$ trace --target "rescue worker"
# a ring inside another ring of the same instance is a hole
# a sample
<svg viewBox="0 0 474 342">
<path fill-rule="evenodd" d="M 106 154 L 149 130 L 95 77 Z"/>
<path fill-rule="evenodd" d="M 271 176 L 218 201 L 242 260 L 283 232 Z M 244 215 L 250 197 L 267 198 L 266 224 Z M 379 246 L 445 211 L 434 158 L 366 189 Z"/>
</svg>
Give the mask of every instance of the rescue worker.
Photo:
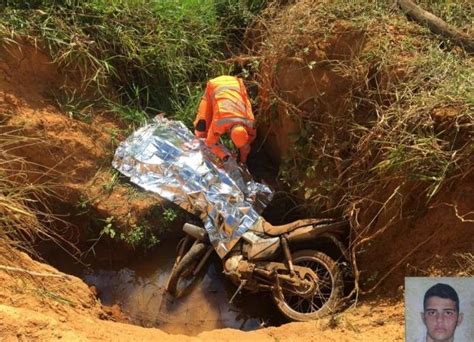
<svg viewBox="0 0 474 342">
<path fill-rule="evenodd" d="M 205 144 L 221 159 L 225 161 L 230 157 L 224 150 L 219 141 L 222 134 L 228 134 L 234 144 L 239 150 L 239 163 L 245 163 L 251 149 L 250 144 L 256 137 L 255 121 L 246 89 L 243 83 L 242 79 L 232 76 L 227 76 L 223 75 L 208 81 L 205 93 L 200 103 L 194 123 L 195 135 L 200 138 L 205 138 Z"/>
</svg>

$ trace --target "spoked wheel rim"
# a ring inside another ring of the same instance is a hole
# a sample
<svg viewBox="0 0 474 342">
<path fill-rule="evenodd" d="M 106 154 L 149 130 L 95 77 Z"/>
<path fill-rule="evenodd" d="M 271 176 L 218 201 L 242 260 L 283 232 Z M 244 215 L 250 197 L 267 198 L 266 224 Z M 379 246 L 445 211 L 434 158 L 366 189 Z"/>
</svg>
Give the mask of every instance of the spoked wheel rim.
<svg viewBox="0 0 474 342">
<path fill-rule="evenodd" d="M 324 253 L 312 250 L 302 250 L 294 253 L 293 258 L 293 264 L 298 266 L 309 267 L 314 273 L 310 278 L 316 277 L 316 282 L 313 293 L 308 293 L 298 294 L 287 289 L 276 287 L 273 291 L 273 297 L 276 304 L 279 309 L 287 318 L 297 321 L 306 321 L 320 318 L 334 311 L 341 298 L 343 288 L 343 284 L 341 272 L 336 262 Z"/>
<path fill-rule="evenodd" d="M 321 310 L 324 305 L 328 302 L 331 297 L 331 295 L 334 291 L 334 279 L 328 268 L 319 261 L 306 258 L 302 259 L 303 260 L 293 262 L 295 265 L 310 268 L 317 276 L 317 284 L 314 291 L 311 295 L 303 297 L 288 291 L 283 291 L 282 294 L 283 300 L 290 309 L 298 313 L 307 314 L 315 313 Z"/>
</svg>

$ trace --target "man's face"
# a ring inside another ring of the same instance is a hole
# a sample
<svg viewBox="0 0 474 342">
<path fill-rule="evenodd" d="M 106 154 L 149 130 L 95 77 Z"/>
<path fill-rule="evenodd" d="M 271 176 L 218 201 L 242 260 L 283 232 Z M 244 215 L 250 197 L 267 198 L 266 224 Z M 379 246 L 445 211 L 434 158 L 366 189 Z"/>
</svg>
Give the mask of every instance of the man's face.
<svg viewBox="0 0 474 342">
<path fill-rule="evenodd" d="M 421 315 L 424 322 L 427 328 L 427 340 L 439 342 L 444 341 L 452 341 L 456 327 L 462 322 L 463 314 L 456 311 L 456 303 L 452 300 L 434 296 L 426 301 L 425 311 Z"/>
</svg>

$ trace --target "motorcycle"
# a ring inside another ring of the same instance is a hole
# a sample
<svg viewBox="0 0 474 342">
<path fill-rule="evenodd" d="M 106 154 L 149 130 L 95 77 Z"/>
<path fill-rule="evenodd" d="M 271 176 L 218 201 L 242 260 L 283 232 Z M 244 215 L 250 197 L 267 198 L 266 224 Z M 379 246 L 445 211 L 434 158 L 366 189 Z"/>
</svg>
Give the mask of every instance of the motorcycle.
<svg viewBox="0 0 474 342">
<path fill-rule="evenodd" d="M 224 273 L 238 288 L 230 300 L 231 303 L 242 289 L 252 292 L 270 292 L 275 304 L 282 314 L 291 320 L 304 321 L 321 318 L 335 311 L 343 295 L 343 276 L 340 264 L 321 250 L 330 245 L 339 251 L 339 255 L 348 260 L 342 240 L 347 227 L 347 223 L 324 219 L 315 219 L 299 220 L 286 225 L 274 226 L 262 218 L 254 230 L 245 232 L 239 241 L 222 260 Z M 178 245 L 176 259 L 167 283 L 167 291 L 176 298 L 184 295 L 198 277 L 214 250 L 206 229 L 186 222 L 183 227 L 185 236 Z"/>
<path fill-rule="evenodd" d="M 196 138 L 182 122 L 167 119 L 161 114 L 134 132 L 118 146 L 112 165 L 133 183 L 151 194 L 170 201 L 199 218 L 205 228 L 187 223 L 182 227 L 186 235 L 179 244 L 176 260 L 168 281 L 167 289 L 170 294 L 179 297 L 191 289 L 210 256 L 215 252 L 222 261 L 224 273 L 238 288 L 230 301 L 243 289 L 255 292 L 270 292 L 280 312 L 292 320 L 302 321 L 319 318 L 334 311 L 342 297 L 343 289 L 342 263 L 335 261 L 344 258 L 348 260 L 343 243 L 347 224 L 327 219 L 307 219 L 280 226 L 273 226 L 260 215 L 273 196 L 272 190 L 267 186 L 253 180 L 249 172 L 230 157 L 225 164 L 220 162 L 202 140 Z"/>
</svg>

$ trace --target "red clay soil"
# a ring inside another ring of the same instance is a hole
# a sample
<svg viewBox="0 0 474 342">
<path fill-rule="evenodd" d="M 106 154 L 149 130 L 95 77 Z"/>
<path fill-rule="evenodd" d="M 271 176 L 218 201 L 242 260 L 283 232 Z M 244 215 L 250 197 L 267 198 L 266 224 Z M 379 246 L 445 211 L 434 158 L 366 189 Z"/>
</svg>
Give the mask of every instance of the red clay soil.
<svg viewBox="0 0 474 342">
<path fill-rule="evenodd" d="M 29 137 L 27 143 L 21 141 L 10 148 L 9 153 L 28 161 L 27 167 L 28 181 L 46 183 L 53 188 L 57 198 L 49 199 L 52 211 L 70 224 L 65 227 L 67 238 L 71 240 L 81 240 L 85 238 L 86 228 L 93 224 L 92 220 L 114 217 L 114 226 L 126 230 L 130 225 L 136 223 L 149 212 L 151 207 L 162 204 L 160 200 L 148 196 L 130 197 L 131 188 L 118 183 L 110 186 L 112 176 L 110 167 L 116 140 L 123 139 L 121 127 L 116 119 L 104 113 L 96 113 L 90 123 L 77 120 L 60 110 L 55 103 L 54 97 L 59 93 L 60 86 L 68 82 L 45 54 L 28 45 L 0 46 L 0 132 L 8 132 L 19 137 Z M 88 209 L 89 215 L 83 215 L 84 209 Z M 91 213 L 95 214 L 94 218 L 89 217 Z"/>
<path fill-rule="evenodd" d="M 366 247 L 365 252 L 360 254 L 359 262 L 361 271 L 370 274 L 386 275 L 386 280 L 379 280 L 383 287 L 378 291 L 393 292 L 403 283 L 404 276 L 466 276 L 465 269 L 458 254 L 471 253 L 474 249 L 474 240 L 472 236 L 474 229 L 474 176 L 472 172 L 443 191 L 427 209 L 421 210 L 416 207 L 417 201 L 413 200 L 412 205 L 405 205 L 406 210 L 411 210 L 411 214 L 408 218 L 389 228 L 384 233 L 373 239 Z M 376 284 L 368 282 L 365 287 L 369 288 Z"/>
<path fill-rule="evenodd" d="M 337 20 L 331 23 L 331 33 L 327 39 L 318 21 L 318 6 L 328 1 L 317 2 L 302 0 L 289 3 L 284 7 L 275 7 L 268 20 L 255 30 L 248 43 L 252 48 L 251 54 L 258 56 L 259 70 L 257 77 L 260 87 L 261 97 L 258 120 L 264 137 L 266 150 L 271 153 L 275 161 L 283 160 L 294 151 L 295 141 L 301 136 L 305 146 L 299 148 L 305 151 L 305 158 L 315 158 L 312 173 L 290 158 L 291 171 L 290 178 L 293 184 L 302 183 L 305 187 L 322 189 L 318 185 L 329 179 L 342 183 L 341 179 L 359 179 L 348 171 L 350 162 L 359 162 L 344 156 L 358 155 L 352 149 L 359 144 L 348 132 L 376 112 L 375 108 L 361 106 L 355 114 L 349 110 L 358 99 L 371 100 L 381 108 L 390 104 L 393 96 L 392 88 L 403 81 L 412 71 L 407 61 L 411 56 L 406 50 L 392 57 L 390 67 L 375 72 L 366 64 L 351 69 L 347 67 L 357 63 L 362 52 L 370 52 L 377 39 L 395 44 L 401 37 L 416 36 L 410 23 L 401 20 L 395 27 L 392 22 L 380 23 L 373 32 L 366 32 L 350 20 Z M 382 183 L 356 195 L 352 208 L 343 207 L 347 216 L 357 222 L 360 230 L 354 233 L 352 241 L 366 240 L 355 251 L 362 290 L 402 298 L 403 293 L 399 291 L 406 276 L 455 275 L 466 275 L 459 254 L 472 253 L 474 249 L 474 176 L 471 165 L 463 176 L 446 182 L 427 207 L 426 184 Z M 444 134 L 461 134 L 453 127 L 459 110 L 452 106 L 432 110 L 433 129 Z M 347 194 L 327 189 L 319 204 L 329 212 L 342 203 Z M 457 137 L 457 141 L 472 142 L 472 132 L 463 132 L 464 137 Z M 360 171 L 369 174 L 371 168 L 362 166 Z M 342 67 L 337 68 L 329 61 L 341 63 Z M 377 99 L 365 98 L 374 95 Z M 300 193 L 300 199 L 307 194 Z M 412 43 L 422 45 L 421 41 Z"/>
<path fill-rule="evenodd" d="M 269 328 L 247 333 L 236 330 L 227 329 L 202 333 L 194 338 L 177 335 L 169 335 L 157 329 L 148 329 L 114 321 L 125 319 L 118 307 L 103 308 L 90 288 L 78 278 L 64 275 L 50 266 L 32 260 L 24 254 L 13 251 L 1 251 L 10 258 L 1 258 L 0 273 L 0 341 L 44 340 L 117 340 L 121 341 L 158 339 L 163 341 L 210 340 L 228 341 L 232 340 L 271 341 L 280 340 L 331 341 L 376 340 L 387 339 L 395 341 L 403 339 L 403 305 L 399 302 L 388 302 L 382 299 L 375 303 L 364 303 L 337 316 L 315 322 L 288 324 L 278 328 Z M 100 171 L 109 167 L 113 148 L 110 130 L 119 128 L 112 119 L 98 115 L 91 124 L 73 119 L 58 109 L 53 100 L 51 91 L 58 88 L 64 80 L 56 68 L 43 53 L 29 46 L 14 46 L 9 48 L 0 48 L 0 121 L 3 131 L 15 130 L 18 136 L 28 136 L 36 139 L 33 144 L 18 144 L 15 150 L 10 151 L 30 162 L 28 172 L 31 181 L 39 180 L 53 182 L 60 201 L 49 199 L 56 214 L 63 214 L 69 230 L 77 238 L 82 237 L 84 228 L 91 224 L 89 216 L 78 213 L 77 204 L 82 198 L 89 198 L 91 209 L 102 217 L 112 216 L 123 219 L 125 224 L 144 215 L 158 200 L 144 196 L 131 200 L 126 188 L 119 185 L 108 191 L 102 190 L 110 178 L 106 171 Z"/>
<path fill-rule="evenodd" d="M 2 287 L 0 294 L 0 341 L 48 341 L 53 340 L 76 341 L 149 341 L 153 340 L 166 341 L 303 341 L 372 341 L 380 340 L 403 341 L 403 306 L 400 302 L 395 304 L 385 301 L 379 301 L 371 303 L 364 303 L 337 316 L 312 322 L 292 323 L 276 328 L 266 328 L 250 332 L 243 332 L 238 330 L 226 329 L 204 332 L 194 337 L 168 334 L 158 329 L 140 327 L 117 321 L 123 319 L 119 307 L 103 308 L 94 296 L 94 292 L 78 278 L 61 273 L 50 266 L 33 261 L 26 255 L 9 251 L 11 260 L 15 261 L 16 270 L 5 270 L 5 264 L 0 265 L 0 280 Z"/>
<path fill-rule="evenodd" d="M 372 240 L 358 260 L 358 266 L 366 280 L 362 289 L 369 289 L 380 280 L 377 299 L 372 302 L 366 298 L 359 305 L 333 317 L 314 322 L 289 324 L 276 328 L 267 328 L 247 333 L 229 329 L 202 333 L 196 337 L 167 334 L 157 329 L 148 329 L 114 321 L 125 320 L 118 307 L 104 309 L 89 288 L 80 279 L 69 276 L 50 276 L 61 274 L 50 266 L 33 261 L 24 254 L 14 254 L 7 264 L 0 265 L 0 341 L 43 340 L 146 340 L 159 339 L 164 341 L 203 340 L 247 340 L 350 341 L 403 340 L 403 278 L 408 275 L 462 275 L 462 269 L 453 253 L 473 252 L 474 178 L 472 172 L 442 191 L 428 209 L 418 210 L 418 199 L 414 194 L 412 203 L 403 204 L 411 215 Z M 160 203 L 157 199 L 146 196 L 131 197 L 128 188 L 119 184 L 105 191 L 110 178 L 109 168 L 114 147 L 111 132 L 122 129 L 115 119 L 105 115 L 95 115 L 92 123 L 81 122 L 70 117 L 54 104 L 54 93 L 67 81 L 45 54 L 27 45 L 0 47 L 0 133 L 14 130 L 18 136 L 27 136 L 35 139 L 33 143 L 18 143 L 13 153 L 30 162 L 28 172 L 30 181 L 47 181 L 53 184 L 59 200 L 51 198 L 52 210 L 66 221 L 70 240 L 85 239 L 85 228 L 93 224 L 90 213 L 94 213 L 100 218 L 115 217 L 119 225 L 126 227 L 144 217 L 151 207 Z M 291 58 L 281 64 L 277 72 L 278 88 L 288 101 L 299 104 L 308 113 L 314 107 L 322 113 L 330 112 L 336 115 L 345 111 L 345 99 L 351 95 L 351 81 L 320 65 L 311 71 L 311 82 L 298 65 L 313 60 L 331 59 L 334 54 L 350 59 L 356 45 L 363 45 L 364 35 L 357 32 L 346 32 L 343 25 L 338 28 L 340 36 L 328 46 L 312 50 L 307 55 Z M 278 108 L 279 119 L 267 133 L 276 157 L 281 156 L 289 145 L 289 134 L 297 128 L 296 124 L 285 120 L 284 108 Z M 89 212 L 83 215 L 77 205 L 86 198 Z M 312 101 L 312 94 L 324 93 L 325 102 Z M 22 268 L 13 271 L 1 266 Z M 383 214 L 378 223 L 383 226 Z M 31 275 L 36 271 L 43 275 Z M 116 254 L 127 254 L 121 250 Z"/>
</svg>

